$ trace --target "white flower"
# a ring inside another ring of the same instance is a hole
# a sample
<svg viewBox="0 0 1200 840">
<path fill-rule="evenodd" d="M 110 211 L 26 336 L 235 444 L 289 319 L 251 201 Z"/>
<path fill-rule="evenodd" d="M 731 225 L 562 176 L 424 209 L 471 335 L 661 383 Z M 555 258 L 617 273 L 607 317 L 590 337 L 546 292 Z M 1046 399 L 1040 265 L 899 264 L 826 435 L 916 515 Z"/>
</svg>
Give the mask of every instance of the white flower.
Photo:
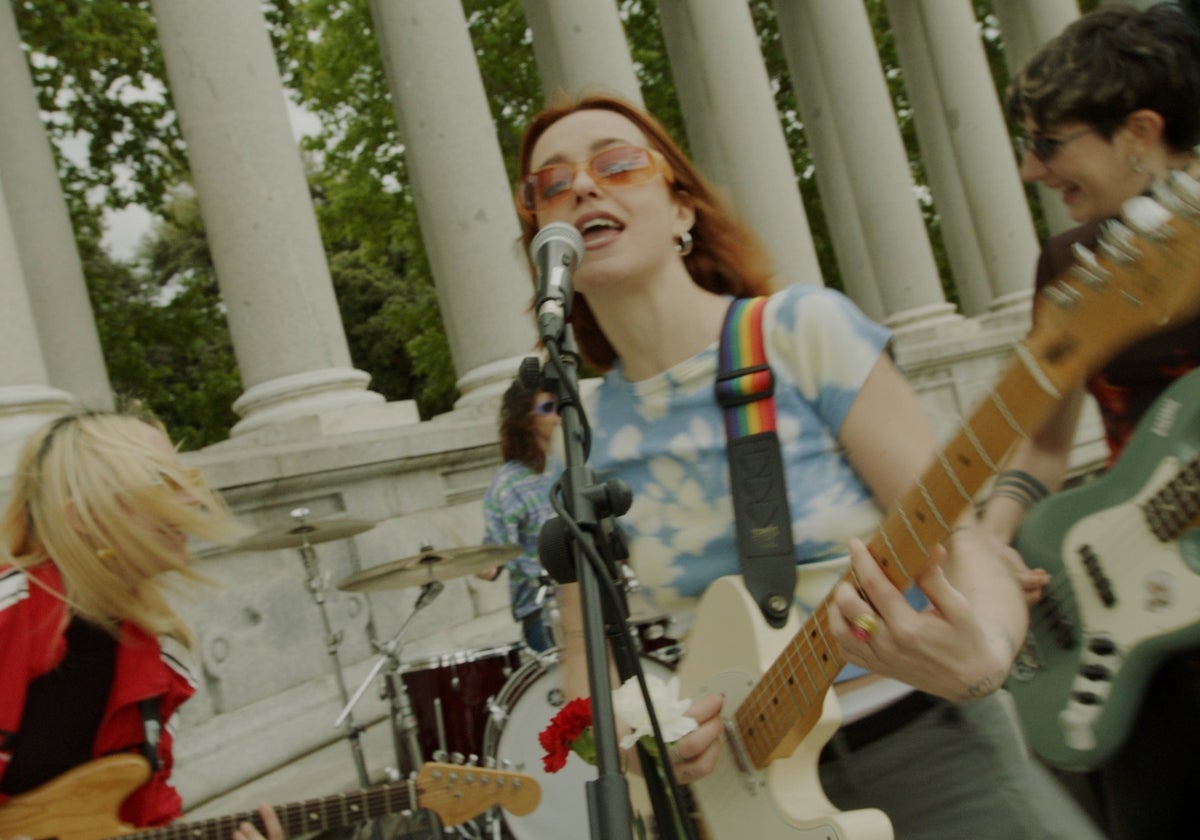
<svg viewBox="0 0 1200 840">
<path fill-rule="evenodd" d="M 672 677 L 666 682 L 657 676 L 647 674 L 645 678 L 649 694 L 665 741 L 671 744 L 697 727 L 695 719 L 684 714 L 691 705 L 691 699 L 679 699 L 679 682 L 677 677 Z M 643 736 L 654 736 L 637 679 L 633 676 L 612 693 L 615 716 L 632 728 L 632 732 L 621 738 L 620 746 L 624 749 L 631 747 Z"/>
</svg>

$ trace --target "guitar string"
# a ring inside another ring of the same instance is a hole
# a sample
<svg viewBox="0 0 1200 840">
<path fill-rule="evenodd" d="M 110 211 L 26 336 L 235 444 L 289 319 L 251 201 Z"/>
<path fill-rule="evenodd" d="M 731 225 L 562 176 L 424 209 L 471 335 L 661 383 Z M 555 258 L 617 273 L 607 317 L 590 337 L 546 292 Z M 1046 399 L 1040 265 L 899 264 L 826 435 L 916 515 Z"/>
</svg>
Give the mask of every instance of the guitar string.
<svg viewBox="0 0 1200 840">
<path fill-rule="evenodd" d="M 821 693 L 820 685 L 812 676 L 812 671 L 822 659 L 814 644 L 810 623 L 820 635 L 829 655 L 825 663 L 834 662 L 833 672 L 824 674 L 826 691 L 843 663 L 825 636 L 828 623 L 828 595 L 809 618 L 800 634 L 809 648 L 803 652 L 798 638 L 793 638 L 754 687 L 734 715 L 748 750 L 753 753 L 756 765 L 760 766 L 770 752 L 762 742 L 772 736 L 776 745 L 806 718 L 805 710 L 799 710 L 792 723 L 785 726 L 778 716 L 767 713 L 781 694 L 796 706 L 797 693 L 811 715 L 816 697 L 807 697 L 797 673 L 803 673 L 816 690 L 813 695 Z M 877 541 L 882 541 L 891 559 L 912 585 L 913 577 L 896 548 L 888 525 L 898 519 L 907 530 L 917 549 L 924 557 L 929 555 L 928 549 L 908 515 L 902 499 L 897 502 L 877 533 Z M 990 404 L 1019 436 L 1025 433 L 998 390 L 1006 382 L 1002 380 L 1000 385 L 980 407 L 977 416 Z M 962 424 L 961 437 L 978 455 L 992 476 L 998 471 L 995 462 L 969 424 Z M 967 507 L 974 500 L 940 449 L 936 455 L 944 476 Z M 912 491 L 924 500 L 942 531 L 942 539 L 952 531 L 924 482 L 919 480 Z M 1030 370 L 1032 362 L 1027 351 L 1022 356 L 1026 372 L 1037 378 Z M 841 578 L 857 584 L 857 579 L 852 573 Z M 971 460 L 965 457 L 964 462 L 968 470 L 972 465 Z M 931 482 L 936 478 L 930 467 L 928 478 Z M 1044 390 L 1048 383 L 1039 381 Z"/>
<path fill-rule="evenodd" d="M 409 788 L 410 782 L 385 785 L 356 792 L 345 792 L 315 799 L 275 806 L 276 812 L 285 831 L 291 834 L 343 826 L 396 813 L 413 807 L 415 788 Z M 252 822 L 261 829 L 261 820 L 255 811 L 225 816 L 197 822 L 182 823 L 133 834 L 132 838 L 185 838 L 225 836 L 245 821 Z M 492 774 L 478 771 L 474 768 L 453 768 L 463 773 L 467 788 L 477 783 L 485 788 Z M 504 779 L 494 779 L 498 788 L 504 786 Z M 335 811 L 339 814 L 331 823 L 330 814 Z M 479 779 L 469 778 L 479 773 Z"/>
<path fill-rule="evenodd" d="M 1061 572 L 1051 580 L 1045 596 L 1033 608 L 1035 619 L 1033 624 L 1037 632 L 1047 634 L 1052 623 L 1064 619 L 1072 623 L 1076 632 L 1081 636 L 1087 631 L 1098 629 L 1085 627 L 1079 601 L 1086 593 L 1095 593 L 1095 583 L 1091 575 L 1085 570 L 1079 569 L 1079 587 L 1073 585 L 1069 571 L 1078 569 L 1075 563 L 1070 564 L 1063 558 Z M 1139 545 L 1141 535 L 1137 528 L 1130 528 L 1122 518 L 1118 517 L 1108 522 L 1101 521 L 1099 528 L 1084 545 L 1103 545 L 1104 556 L 1138 556 L 1144 553 L 1144 545 Z M 1123 591 L 1117 593 L 1119 598 L 1135 597 L 1135 593 Z M 1082 642 L 1076 639 L 1076 644 L 1081 646 Z M 1147 523 L 1147 530 L 1154 534 Z"/>
<path fill-rule="evenodd" d="M 810 715 L 818 698 L 822 699 L 843 664 L 825 636 L 828 620 L 827 602 L 822 602 L 806 621 L 805 631 L 811 626 L 821 637 L 828 654 L 827 658 L 822 657 L 813 645 L 812 632 L 799 632 L 787 645 L 784 652 L 769 668 L 735 713 L 735 718 L 756 766 L 764 766 L 767 757 L 790 732 Z M 802 706 L 791 721 L 778 720 L 766 713 L 771 695 L 786 694 L 795 703 L 796 693 L 783 691 L 785 684 L 795 687 L 801 693 Z M 795 672 L 794 664 L 798 660 L 802 672 L 807 676 L 814 689 L 813 696 L 808 696 L 797 678 L 788 679 L 784 665 L 791 665 L 793 676 Z M 812 673 L 824 658 L 826 663 L 819 668 L 823 673 L 824 684 L 813 678 Z M 810 655 L 801 651 L 800 636 L 809 645 Z M 770 722 L 766 728 L 761 724 L 765 721 Z M 834 663 L 831 671 L 829 662 Z"/>
<path fill-rule="evenodd" d="M 1047 624 L 1058 620 L 1059 605 L 1063 605 L 1074 613 L 1066 618 L 1077 625 L 1080 623 L 1079 610 L 1074 588 L 1066 573 L 1066 564 L 1064 560 L 1064 572 L 1048 586 L 1048 595 L 1033 607 L 1035 631 L 1047 633 Z M 1137 506 L 1145 521 L 1147 530 L 1161 541 L 1168 542 L 1181 535 L 1177 530 L 1164 536 L 1156 526 L 1156 519 L 1162 520 L 1162 503 L 1168 497 L 1176 493 L 1179 479 L 1194 475 L 1200 478 L 1200 456 L 1198 456 L 1162 487 Z M 1133 532 L 1118 522 L 1115 536 L 1106 529 L 1101 535 L 1104 539 L 1091 542 L 1106 545 L 1106 552 L 1117 554 L 1130 550 L 1125 542 Z M 1193 507 L 1200 509 L 1200 493 L 1192 497 Z M 1187 525 L 1186 520 L 1178 526 Z"/>
</svg>

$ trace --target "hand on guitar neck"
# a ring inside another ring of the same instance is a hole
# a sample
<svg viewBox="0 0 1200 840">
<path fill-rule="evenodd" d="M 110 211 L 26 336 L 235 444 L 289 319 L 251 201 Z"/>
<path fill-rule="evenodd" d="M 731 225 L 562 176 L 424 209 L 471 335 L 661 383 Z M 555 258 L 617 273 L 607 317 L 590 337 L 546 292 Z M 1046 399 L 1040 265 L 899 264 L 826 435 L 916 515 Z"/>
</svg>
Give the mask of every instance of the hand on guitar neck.
<svg viewBox="0 0 1200 840">
<path fill-rule="evenodd" d="M 284 840 L 285 836 L 281 823 L 274 809 L 268 803 L 260 803 L 258 812 L 266 831 L 266 840 Z M 248 822 L 244 822 L 233 832 L 233 840 L 263 840 L 263 836 L 254 825 Z"/>
<path fill-rule="evenodd" d="M 1017 603 L 1012 599 L 972 597 L 997 588 L 1018 588 L 1008 566 L 998 563 L 994 546 L 975 526 L 955 531 L 947 543 L 952 551 L 938 545 L 924 571 L 916 576 L 915 583 L 929 600 L 930 607 L 918 612 L 909 604 L 900 588 L 890 581 L 861 540 L 851 540 L 851 564 L 859 589 L 846 580 L 838 584 L 829 613 L 829 627 L 846 660 L 877 675 L 895 678 L 928 693 L 957 702 L 986 696 L 1001 685 L 1019 648 L 1019 636 L 1010 635 L 1009 629 L 1023 624 L 1022 618 L 1006 608 Z"/>
</svg>

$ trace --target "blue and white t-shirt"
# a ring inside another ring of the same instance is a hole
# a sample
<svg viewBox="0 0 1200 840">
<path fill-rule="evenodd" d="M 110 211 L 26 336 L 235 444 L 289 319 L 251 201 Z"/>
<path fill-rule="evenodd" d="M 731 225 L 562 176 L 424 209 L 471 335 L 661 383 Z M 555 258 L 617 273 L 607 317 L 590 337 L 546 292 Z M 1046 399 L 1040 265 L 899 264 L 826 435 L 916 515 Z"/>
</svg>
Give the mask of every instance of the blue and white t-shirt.
<svg viewBox="0 0 1200 840">
<path fill-rule="evenodd" d="M 713 394 L 719 354 L 715 343 L 697 355 L 650 379 L 630 384 L 617 366 L 586 401 L 593 437 L 589 461 L 599 480 L 618 477 L 628 484 L 634 496 L 632 509 L 618 520 L 630 543 L 630 562 L 653 605 L 671 616 L 676 636 L 685 634 L 700 595 L 719 576 L 740 574 L 723 416 Z M 771 296 L 764 313 L 767 358 L 775 376 L 777 427 L 785 466 L 797 564 L 811 564 L 845 555 L 850 536 L 867 536 L 880 522 L 881 511 L 845 456 L 838 439 L 839 430 L 864 381 L 890 341 L 889 331 L 870 320 L 845 295 L 819 287 L 794 285 Z M 810 612 L 816 601 L 799 606 Z"/>
</svg>

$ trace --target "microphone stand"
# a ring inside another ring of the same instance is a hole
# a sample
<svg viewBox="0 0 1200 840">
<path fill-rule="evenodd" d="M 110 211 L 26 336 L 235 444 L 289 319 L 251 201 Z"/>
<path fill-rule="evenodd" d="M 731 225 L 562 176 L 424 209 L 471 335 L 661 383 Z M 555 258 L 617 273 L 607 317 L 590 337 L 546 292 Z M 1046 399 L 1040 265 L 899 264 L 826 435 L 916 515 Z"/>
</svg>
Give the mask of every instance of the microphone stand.
<svg viewBox="0 0 1200 840">
<path fill-rule="evenodd" d="M 622 774 L 613 710 L 601 587 L 597 571 L 584 555 L 589 551 L 595 556 L 600 519 L 596 497 L 594 475 L 585 462 L 584 429 L 578 397 L 578 353 L 571 324 L 563 324 L 561 335 L 545 334 L 541 337 L 555 367 L 554 374 L 544 376 L 547 386 L 553 381 L 560 411 L 564 448 L 565 469 L 560 480 L 563 506 L 577 527 L 568 543 L 572 564 L 565 570 L 565 558 L 542 556 L 543 565 L 560 582 L 578 581 L 582 609 L 598 777 L 586 783 L 591 837 L 600 840 L 632 840 L 632 809 L 627 782 Z"/>
</svg>

